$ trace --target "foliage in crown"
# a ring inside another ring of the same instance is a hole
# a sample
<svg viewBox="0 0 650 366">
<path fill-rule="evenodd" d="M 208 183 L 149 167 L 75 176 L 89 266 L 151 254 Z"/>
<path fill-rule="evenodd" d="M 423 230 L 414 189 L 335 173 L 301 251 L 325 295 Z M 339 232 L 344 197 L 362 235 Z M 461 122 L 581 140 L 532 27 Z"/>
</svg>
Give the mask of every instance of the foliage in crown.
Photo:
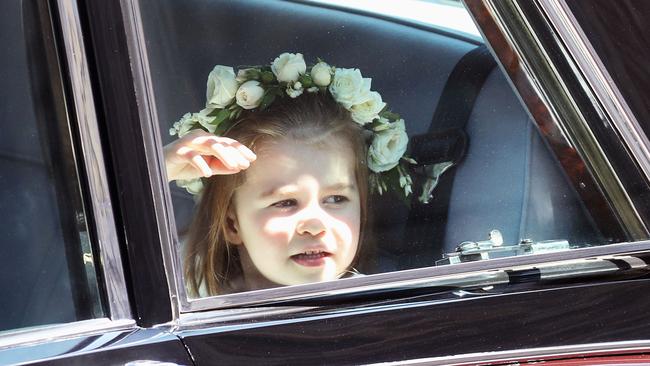
<svg viewBox="0 0 650 366">
<path fill-rule="evenodd" d="M 407 170 L 409 164 L 415 164 L 414 160 L 405 156 L 408 140 L 404 120 L 397 114 L 390 111 L 378 92 L 371 90 L 371 79 L 363 77 L 359 69 L 336 68 L 319 59 L 313 66 L 307 66 L 301 53 L 282 53 L 269 65 L 241 67 L 236 74 L 233 67 L 218 65 L 210 72 L 207 83 L 206 108 L 197 113 L 187 113 L 170 128 L 170 134 L 182 137 L 190 131 L 199 128 L 217 135 L 223 134 L 239 117 L 243 110 L 265 110 L 278 98 L 296 98 L 305 93 L 330 93 L 335 100 L 350 112 L 351 118 L 369 132 L 368 145 L 367 165 L 371 173 L 369 179 L 371 189 L 381 194 L 391 189 L 401 192 L 405 198 L 412 192 L 412 180 Z M 178 181 L 177 184 L 187 189 L 189 193 L 198 194 L 202 189 L 202 181 L 198 178 L 190 181 Z"/>
</svg>

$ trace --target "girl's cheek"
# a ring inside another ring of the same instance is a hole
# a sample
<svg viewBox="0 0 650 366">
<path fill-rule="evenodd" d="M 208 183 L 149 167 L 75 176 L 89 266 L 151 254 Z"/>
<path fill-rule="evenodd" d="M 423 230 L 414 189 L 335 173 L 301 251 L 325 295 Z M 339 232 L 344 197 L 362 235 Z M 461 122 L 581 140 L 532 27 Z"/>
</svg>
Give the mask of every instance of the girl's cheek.
<svg viewBox="0 0 650 366">
<path fill-rule="evenodd" d="M 292 235 L 295 230 L 295 219 L 292 217 L 277 217 L 272 216 L 263 218 L 260 226 L 259 226 L 262 230 L 264 235 L 277 239 L 289 239 Z"/>
<path fill-rule="evenodd" d="M 339 236 L 340 240 L 346 243 L 350 243 L 354 242 L 358 240 L 360 228 L 360 216 L 358 212 L 351 210 L 351 212 L 347 212 L 342 215 L 338 215 L 335 221 L 335 225 L 337 233 L 337 236 Z"/>
</svg>

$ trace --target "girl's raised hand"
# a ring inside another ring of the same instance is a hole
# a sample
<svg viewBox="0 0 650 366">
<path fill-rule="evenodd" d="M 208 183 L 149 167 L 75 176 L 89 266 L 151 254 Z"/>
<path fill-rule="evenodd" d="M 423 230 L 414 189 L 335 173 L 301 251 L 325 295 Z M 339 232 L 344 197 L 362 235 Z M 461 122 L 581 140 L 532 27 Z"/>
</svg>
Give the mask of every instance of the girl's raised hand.
<svg viewBox="0 0 650 366">
<path fill-rule="evenodd" d="M 237 141 L 226 137 L 222 137 L 200 130 L 193 130 L 181 138 L 164 147 L 165 162 L 169 181 L 180 179 L 184 180 L 211 176 L 217 174 L 233 174 L 245 169 L 256 159 L 256 155 L 248 148 Z"/>
</svg>

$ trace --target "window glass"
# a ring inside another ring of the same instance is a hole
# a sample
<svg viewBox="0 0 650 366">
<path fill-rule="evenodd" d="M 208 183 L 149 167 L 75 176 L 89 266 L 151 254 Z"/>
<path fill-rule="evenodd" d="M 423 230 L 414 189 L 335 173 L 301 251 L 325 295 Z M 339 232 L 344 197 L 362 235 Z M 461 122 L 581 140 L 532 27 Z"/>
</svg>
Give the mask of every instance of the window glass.
<svg viewBox="0 0 650 366">
<path fill-rule="evenodd" d="M 564 250 L 626 240 L 597 225 L 592 213 L 600 210 L 581 198 L 558 161 L 568 157 L 555 155 L 481 42 L 459 30 L 454 34 L 448 26 L 424 27 L 319 4 L 278 1 L 141 1 L 140 6 L 158 119 L 163 140 L 170 184 L 186 284 L 191 297 L 212 295 L 493 258 Z M 409 145 L 405 155 L 417 162 L 399 160 L 404 142 L 400 119 L 404 120 Z M 224 132 L 256 153 L 256 160 L 236 142 L 222 139 Z M 407 172 L 412 182 L 412 194 L 404 199 Z M 370 84 L 354 79 L 357 67 Z M 466 90 L 477 90 L 477 98 L 464 98 Z M 372 106 L 387 103 L 394 114 Z M 315 65 L 319 58 L 337 70 Z M 431 2 L 457 8 L 455 1 Z M 211 178 L 200 178 L 202 164 Z M 380 178 L 385 183 L 378 183 L 376 172 L 390 172 Z M 369 147 L 368 155 L 357 151 Z M 206 135 L 213 130 L 219 137 Z"/>
<path fill-rule="evenodd" d="M 569 7 L 615 83 L 647 135 L 649 135 L 650 127 L 646 117 L 650 111 L 650 71 L 647 66 L 646 60 L 650 57 L 650 36 L 647 31 L 650 26 L 650 3 L 646 1 L 632 0 L 611 1 L 595 0 L 566 0 Z"/>
<path fill-rule="evenodd" d="M 16 1 L 0 2 L 0 46 L 5 51 L 0 63 L 0 126 L 0 207 L 3 212 L 3 228 L 0 232 L 0 282 L 1 297 L 0 332 L 20 328 L 89 319 L 103 316 L 93 257 L 73 152 L 70 125 L 66 118 L 61 80 L 55 55 L 50 25 L 40 23 L 47 13 L 34 2 Z"/>
</svg>

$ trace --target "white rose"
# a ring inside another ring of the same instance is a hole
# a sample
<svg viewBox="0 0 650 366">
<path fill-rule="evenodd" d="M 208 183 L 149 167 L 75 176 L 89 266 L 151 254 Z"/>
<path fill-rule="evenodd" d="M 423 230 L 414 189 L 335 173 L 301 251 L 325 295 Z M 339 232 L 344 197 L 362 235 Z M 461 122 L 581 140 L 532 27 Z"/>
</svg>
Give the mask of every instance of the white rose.
<svg viewBox="0 0 650 366">
<path fill-rule="evenodd" d="M 381 95 L 378 93 L 373 91 L 368 93 L 367 96 L 368 99 L 362 103 L 353 105 L 350 109 L 352 119 L 356 122 L 362 125 L 370 122 L 379 117 L 379 112 L 387 105 L 382 100 Z"/>
<path fill-rule="evenodd" d="M 311 72 L 312 81 L 319 86 L 328 86 L 331 81 L 331 68 L 326 62 L 320 62 L 312 67 Z"/>
<path fill-rule="evenodd" d="M 302 53 L 283 53 L 274 60 L 271 67 L 272 71 L 280 82 L 286 82 L 297 81 L 300 75 L 306 73 L 306 65 Z"/>
<path fill-rule="evenodd" d="M 192 117 L 194 119 L 209 132 L 213 134 L 216 129 L 216 125 L 213 124 L 215 117 L 207 116 L 214 111 L 214 108 L 207 108 L 202 110 L 198 113 L 194 113 Z"/>
<path fill-rule="evenodd" d="M 206 98 L 207 97 L 206 107 L 211 108 L 224 108 L 230 103 L 231 103 L 239 87 L 233 68 L 220 65 L 217 65 L 210 73 L 208 77 Z"/>
<path fill-rule="evenodd" d="M 264 94 L 264 89 L 260 86 L 260 82 L 256 80 L 251 80 L 246 82 L 240 86 L 236 93 L 236 99 L 238 105 L 245 109 L 252 109 L 257 107 L 260 103 Z"/>
<path fill-rule="evenodd" d="M 347 69 L 337 68 L 334 74 L 333 80 L 329 86 L 329 90 L 336 101 L 343 105 L 346 109 L 350 109 L 352 105 L 358 104 L 364 102 L 370 90 L 371 79 L 363 77 L 358 69 Z"/>
<path fill-rule="evenodd" d="M 178 137 L 182 137 L 197 127 L 196 125 L 198 124 L 204 127 L 209 133 L 214 133 L 216 127 L 213 123 L 215 118 L 207 115 L 212 112 L 213 109 L 205 109 L 198 113 L 187 113 L 177 122 L 175 122 L 171 130 L 170 129 L 170 134 L 178 134 Z M 174 133 L 171 133 L 173 129 Z"/>
<path fill-rule="evenodd" d="M 368 166 L 370 170 L 377 173 L 390 170 L 397 165 L 404 154 L 408 143 L 408 137 L 405 130 L 404 120 L 402 119 L 390 124 L 390 128 L 381 131 L 377 133 L 376 132 L 368 152 Z"/>
<path fill-rule="evenodd" d="M 178 122 L 174 123 L 174 127 L 176 130 L 179 138 L 184 136 L 185 135 L 191 130 L 192 130 L 194 126 L 197 122 L 191 118 L 193 114 L 189 113 L 186 113 L 186 114 L 182 116 L 180 120 Z"/>
<path fill-rule="evenodd" d="M 187 192 L 193 195 L 196 195 L 200 193 L 203 189 L 204 188 L 202 180 L 199 178 L 194 178 L 196 179 L 184 180 L 176 180 L 176 184 L 178 187 L 185 188 Z"/>
</svg>

